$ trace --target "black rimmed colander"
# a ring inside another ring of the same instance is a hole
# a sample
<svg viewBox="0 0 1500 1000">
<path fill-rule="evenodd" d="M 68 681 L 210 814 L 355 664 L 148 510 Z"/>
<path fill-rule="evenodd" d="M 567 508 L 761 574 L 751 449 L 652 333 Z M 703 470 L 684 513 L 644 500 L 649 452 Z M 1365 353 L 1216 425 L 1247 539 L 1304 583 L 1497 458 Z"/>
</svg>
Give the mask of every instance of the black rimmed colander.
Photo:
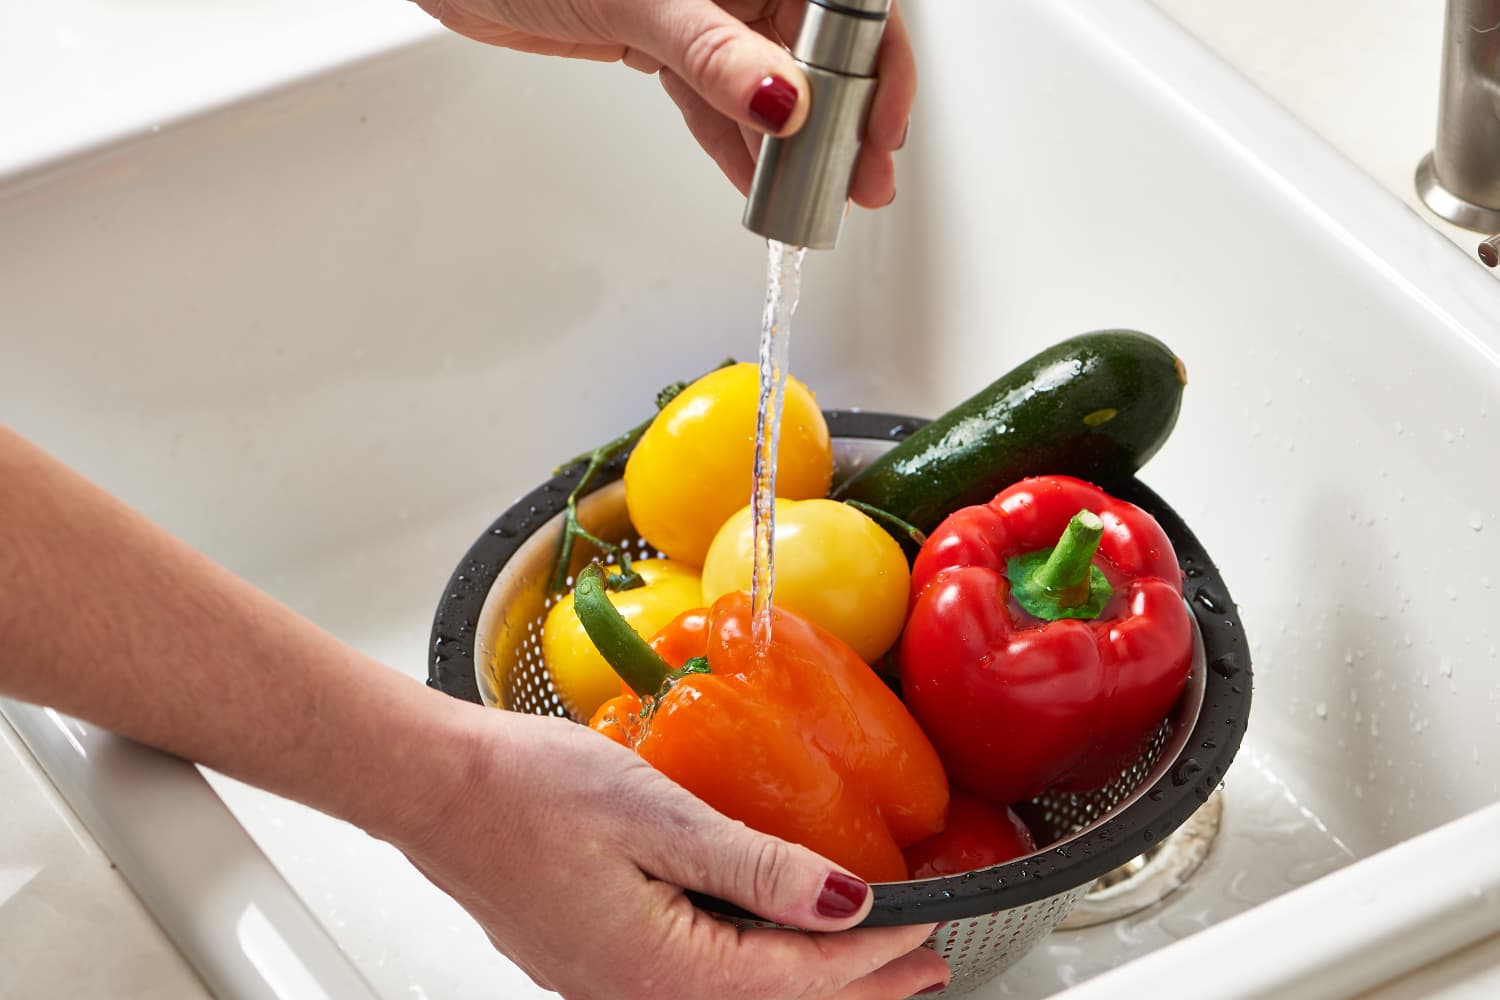
<svg viewBox="0 0 1500 1000">
<path fill-rule="evenodd" d="M 1101 484 L 1154 515 L 1172 541 L 1185 574 L 1185 596 L 1197 626 L 1197 646 L 1188 686 L 1147 750 L 1109 786 L 1087 794 L 1049 793 L 1016 807 L 1043 846 L 1032 855 L 983 870 L 937 878 L 877 884 L 866 926 L 941 922 L 928 944 L 945 957 L 954 973 L 945 996 L 969 992 L 1011 965 L 1062 920 L 1096 879 L 1142 853 L 1184 823 L 1220 783 L 1240 744 L 1249 712 L 1252 686 L 1248 645 L 1227 588 L 1203 547 L 1171 508 L 1138 480 Z M 566 717 L 540 655 L 542 623 L 553 599 L 546 594 L 568 497 L 583 472 L 578 462 L 516 502 L 465 553 L 439 603 L 431 636 L 428 684 L 458 698 L 518 711 Z M 835 482 L 849 475 L 926 421 L 880 413 L 829 411 L 826 415 L 835 450 Z M 640 555 L 655 555 L 628 522 L 621 479 L 625 458 L 622 454 L 604 468 L 577 507 L 581 523 L 598 537 L 619 542 Z M 751 916 L 715 900 L 699 900 L 713 910 L 742 920 Z M 573 571 L 581 568 L 591 553 L 579 551 Z"/>
</svg>

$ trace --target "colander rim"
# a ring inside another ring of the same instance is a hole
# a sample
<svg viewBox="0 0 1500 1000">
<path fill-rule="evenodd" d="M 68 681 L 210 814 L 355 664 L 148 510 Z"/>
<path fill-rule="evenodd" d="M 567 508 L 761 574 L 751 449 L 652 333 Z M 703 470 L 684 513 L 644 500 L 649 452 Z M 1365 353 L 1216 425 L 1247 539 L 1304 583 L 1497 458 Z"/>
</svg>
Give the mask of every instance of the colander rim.
<svg viewBox="0 0 1500 1000">
<path fill-rule="evenodd" d="M 1204 682 L 1200 713 L 1176 760 L 1126 806 L 1081 833 L 1022 858 L 977 871 L 934 878 L 875 884 L 873 909 L 861 926 L 883 926 L 967 919 L 1025 905 L 1078 888 L 1131 860 L 1186 821 L 1219 785 L 1238 750 L 1248 719 L 1253 683 L 1248 642 L 1237 609 L 1216 565 L 1180 516 L 1145 484 L 1135 477 L 1099 485 L 1155 515 L 1170 538 L 1185 572 L 1184 596 L 1197 623 L 1203 644 Z M 486 597 L 504 565 L 529 537 L 563 511 L 565 500 L 581 474 L 583 463 L 575 463 L 515 502 L 482 533 L 459 562 L 437 606 L 429 644 L 429 685 L 464 700 L 481 703 L 475 667 L 477 625 Z M 923 418 L 865 410 L 827 410 L 824 415 L 833 438 L 898 441 L 929 422 Z M 598 489 L 622 476 L 626 454 L 604 467 L 591 489 Z M 694 895 L 700 906 L 730 916 L 755 917 L 729 904 Z"/>
</svg>

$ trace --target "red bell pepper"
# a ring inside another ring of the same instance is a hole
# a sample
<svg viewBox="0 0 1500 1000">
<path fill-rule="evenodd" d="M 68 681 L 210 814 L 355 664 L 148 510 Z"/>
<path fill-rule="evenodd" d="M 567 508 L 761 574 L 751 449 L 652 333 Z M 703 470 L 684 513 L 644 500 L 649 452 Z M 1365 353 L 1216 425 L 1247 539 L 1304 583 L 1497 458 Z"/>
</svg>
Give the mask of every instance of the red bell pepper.
<svg viewBox="0 0 1500 1000">
<path fill-rule="evenodd" d="M 996 807 L 962 791 L 954 791 L 951 796 L 946 823 L 943 831 L 906 848 L 903 852 L 912 879 L 923 879 L 987 868 L 1035 852 L 1034 838 L 1022 820 L 1008 807 Z"/>
<path fill-rule="evenodd" d="M 1078 792 L 1107 785 L 1145 746 L 1184 689 L 1191 666 L 1194 633 L 1182 594 L 1182 574 L 1169 539 L 1150 514 L 1076 478 L 1048 475 L 1024 480 L 1001 492 L 990 503 L 961 509 L 942 522 L 918 554 L 912 573 L 913 603 L 901 644 L 900 663 L 903 697 L 939 751 L 953 784 L 1001 806 L 1030 798 L 1051 787 Z"/>
</svg>

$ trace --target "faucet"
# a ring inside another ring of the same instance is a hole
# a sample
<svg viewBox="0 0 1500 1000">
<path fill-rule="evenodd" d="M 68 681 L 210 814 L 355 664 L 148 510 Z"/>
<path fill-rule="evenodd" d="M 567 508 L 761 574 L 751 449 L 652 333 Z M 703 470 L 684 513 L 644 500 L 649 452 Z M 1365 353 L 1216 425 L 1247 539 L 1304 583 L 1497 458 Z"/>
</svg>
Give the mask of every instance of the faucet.
<svg viewBox="0 0 1500 1000">
<path fill-rule="evenodd" d="M 846 212 L 849 186 L 876 85 L 875 67 L 892 0 L 811 0 L 791 52 L 810 83 L 810 108 L 806 124 L 795 134 L 787 138 L 765 137 L 748 195 L 743 224 L 755 233 L 794 247 L 830 250 L 836 245 Z"/>
<path fill-rule="evenodd" d="M 1418 164 L 1416 187 L 1424 202 L 1439 216 L 1466 228 L 1485 233 L 1500 232 L 1500 0 L 1447 0 L 1437 134 L 1434 149 Z M 1482 242 L 1477 250 L 1482 261 L 1492 268 L 1500 263 L 1500 234 Z"/>
</svg>

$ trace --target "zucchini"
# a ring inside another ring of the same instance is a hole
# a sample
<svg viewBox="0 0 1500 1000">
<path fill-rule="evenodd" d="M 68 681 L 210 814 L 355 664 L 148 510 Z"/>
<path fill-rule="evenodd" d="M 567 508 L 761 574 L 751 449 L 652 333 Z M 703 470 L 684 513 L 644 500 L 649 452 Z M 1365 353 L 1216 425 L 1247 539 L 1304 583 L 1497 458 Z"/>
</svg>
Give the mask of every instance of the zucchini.
<svg viewBox="0 0 1500 1000">
<path fill-rule="evenodd" d="M 1107 487 L 1134 474 L 1161 447 L 1176 423 L 1186 379 L 1183 363 L 1157 338 L 1132 330 L 1106 330 L 1081 334 L 1042 351 L 902 441 L 833 491 L 834 498 L 863 502 L 902 519 L 927 533 L 959 507 L 986 502 L 1002 489 L 1020 479 L 1038 474 L 1069 474 Z"/>
</svg>

